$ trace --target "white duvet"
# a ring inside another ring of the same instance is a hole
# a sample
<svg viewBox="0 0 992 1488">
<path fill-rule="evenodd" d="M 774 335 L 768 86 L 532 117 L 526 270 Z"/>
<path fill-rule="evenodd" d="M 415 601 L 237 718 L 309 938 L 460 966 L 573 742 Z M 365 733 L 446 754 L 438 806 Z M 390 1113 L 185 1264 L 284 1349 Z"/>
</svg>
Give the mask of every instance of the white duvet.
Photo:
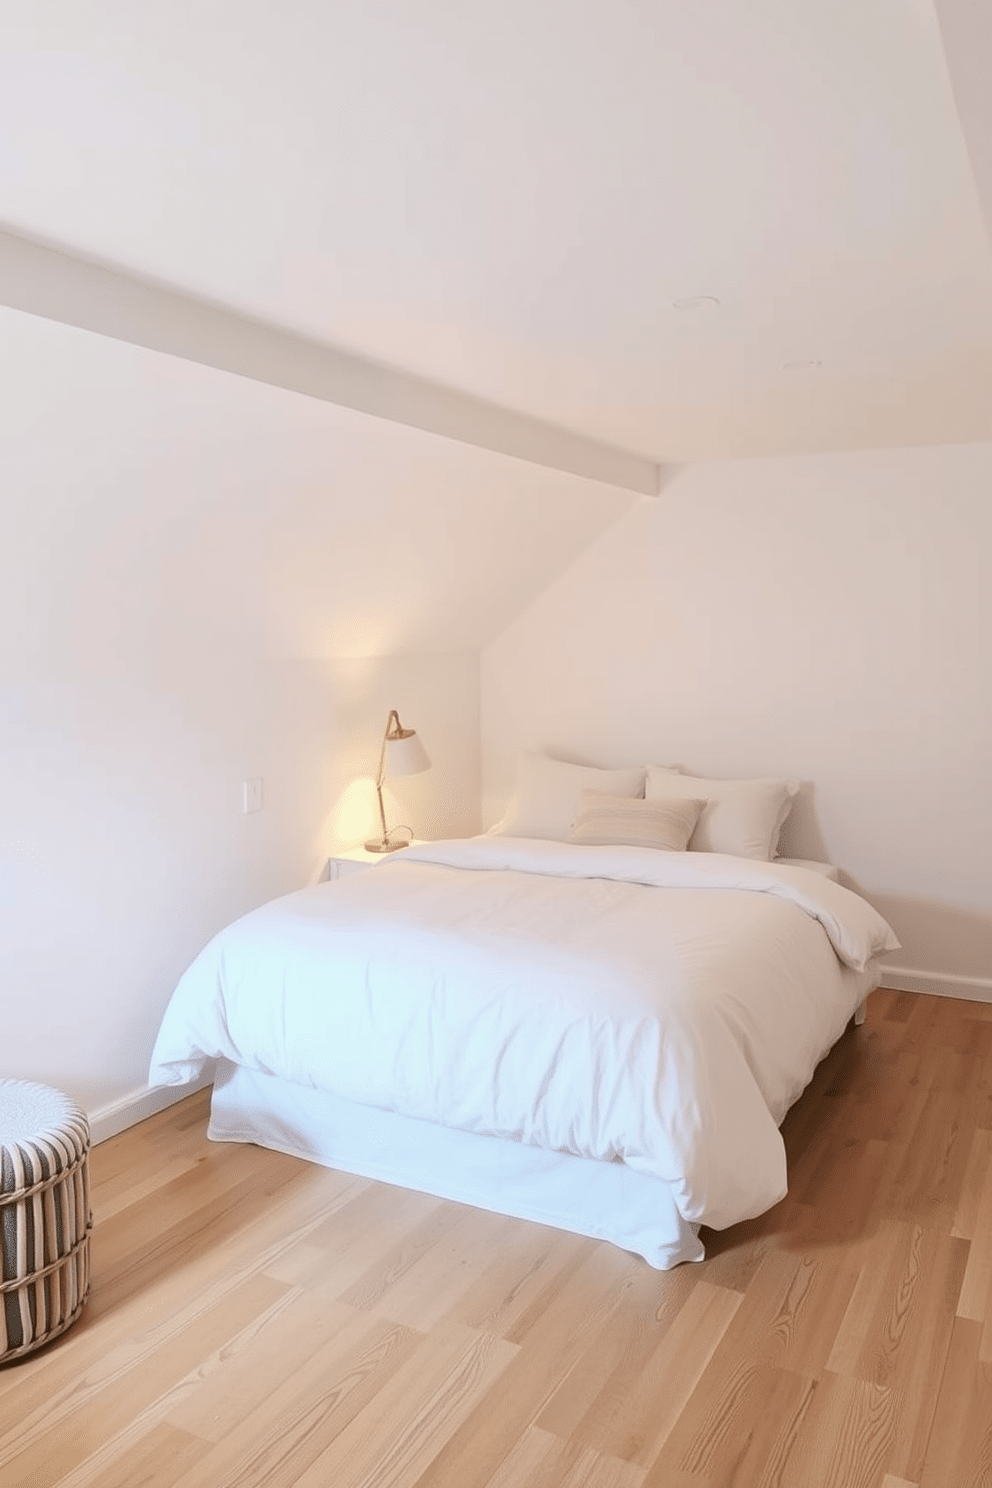
<svg viewBox="0 0 992 1488">
<path fill-rule="evenodd" d="M 384 1110 L 603 1161 L 619 1161 L 669 1182 L 684 1219 L 720 1228 L 765 1211 L 786 1192 L 785 1155 L 778 1125 L 850 1018 L 872 978 L 856 975 L 898 944 L 888 926 L 861 897 L 810 871 L 721 856 L 486 837 L 413 848 L 365 873 L 304 890 L 261 907 L 217 935 L 181 979 L 164 1018 L 151 1061 L 151 1084 L 180 1084 L 195 1078 L 213 1056 Z"/>
</svg>

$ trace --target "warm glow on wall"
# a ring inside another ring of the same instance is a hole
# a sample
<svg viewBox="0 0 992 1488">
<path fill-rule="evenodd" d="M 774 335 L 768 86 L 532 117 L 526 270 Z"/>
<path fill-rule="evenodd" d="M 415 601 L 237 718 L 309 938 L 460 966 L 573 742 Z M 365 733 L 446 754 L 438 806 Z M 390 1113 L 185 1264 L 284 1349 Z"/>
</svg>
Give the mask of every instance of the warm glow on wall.
<svg viewBox="0 0 992 1488">
<path fill-rule="evenodd" d="M 331 843 L 348 845 L 362 841 L 375 829 L 377 818 L 376 780 L 371 776 L 361 776 L 350 782 L 341 793 L 334 805 L 325 824 Z"/>
</svg>

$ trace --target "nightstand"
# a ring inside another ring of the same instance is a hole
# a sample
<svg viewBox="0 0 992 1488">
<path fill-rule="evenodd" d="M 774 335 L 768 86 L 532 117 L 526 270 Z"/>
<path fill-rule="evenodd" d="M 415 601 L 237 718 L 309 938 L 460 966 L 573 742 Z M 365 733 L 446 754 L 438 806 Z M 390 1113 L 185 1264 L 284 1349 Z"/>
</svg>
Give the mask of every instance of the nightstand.
<svg viewBox="0 0 992 1488">
<path fill-rule="evenodd" d="M 403 855 L 404 848 L 390 853 L 373 853 L 362 846 L 358 846 L 337 852 L 328 858 L 325 873 L 325 879 L 333 881 Z M 420 845 L 420 839 L 414 839 L 409 846 Z"/>
</svg>

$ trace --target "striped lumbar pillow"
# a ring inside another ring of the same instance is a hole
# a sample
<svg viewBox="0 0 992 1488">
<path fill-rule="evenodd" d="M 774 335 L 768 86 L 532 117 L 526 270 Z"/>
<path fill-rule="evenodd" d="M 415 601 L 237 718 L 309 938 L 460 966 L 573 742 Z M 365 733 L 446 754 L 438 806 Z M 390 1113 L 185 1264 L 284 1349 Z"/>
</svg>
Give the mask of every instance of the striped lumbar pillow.
<svg viewBox="0 0 992 1488">
<path fill-rule="evenodd" d="M 571 841 L 585 845 L 628 845 L 684 852 L 705 803 L 702 799 L 643 799 L 614 796 L 585 790 L 581 792 L 579 811 L 572 830 Z"/>
</svg>

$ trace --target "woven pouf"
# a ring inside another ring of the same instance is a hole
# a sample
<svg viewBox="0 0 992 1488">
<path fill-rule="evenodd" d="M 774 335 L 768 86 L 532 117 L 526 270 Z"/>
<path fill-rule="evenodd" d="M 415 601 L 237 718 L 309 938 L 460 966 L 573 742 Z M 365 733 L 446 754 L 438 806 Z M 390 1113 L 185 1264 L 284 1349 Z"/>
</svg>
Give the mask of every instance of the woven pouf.
<svg viewBox="0 0 992 1488">
<path fill-rule="evenodd" d="M 79 1316 L 89 1291 L 89 1233 L 91 1225 L 88 1173 L 89 1129 L 85 1113 L 62 1092 L 40 1084 L 0 1079 L 0 1364 L 28 1353 L 63 1333 Z"/>
</svg>

